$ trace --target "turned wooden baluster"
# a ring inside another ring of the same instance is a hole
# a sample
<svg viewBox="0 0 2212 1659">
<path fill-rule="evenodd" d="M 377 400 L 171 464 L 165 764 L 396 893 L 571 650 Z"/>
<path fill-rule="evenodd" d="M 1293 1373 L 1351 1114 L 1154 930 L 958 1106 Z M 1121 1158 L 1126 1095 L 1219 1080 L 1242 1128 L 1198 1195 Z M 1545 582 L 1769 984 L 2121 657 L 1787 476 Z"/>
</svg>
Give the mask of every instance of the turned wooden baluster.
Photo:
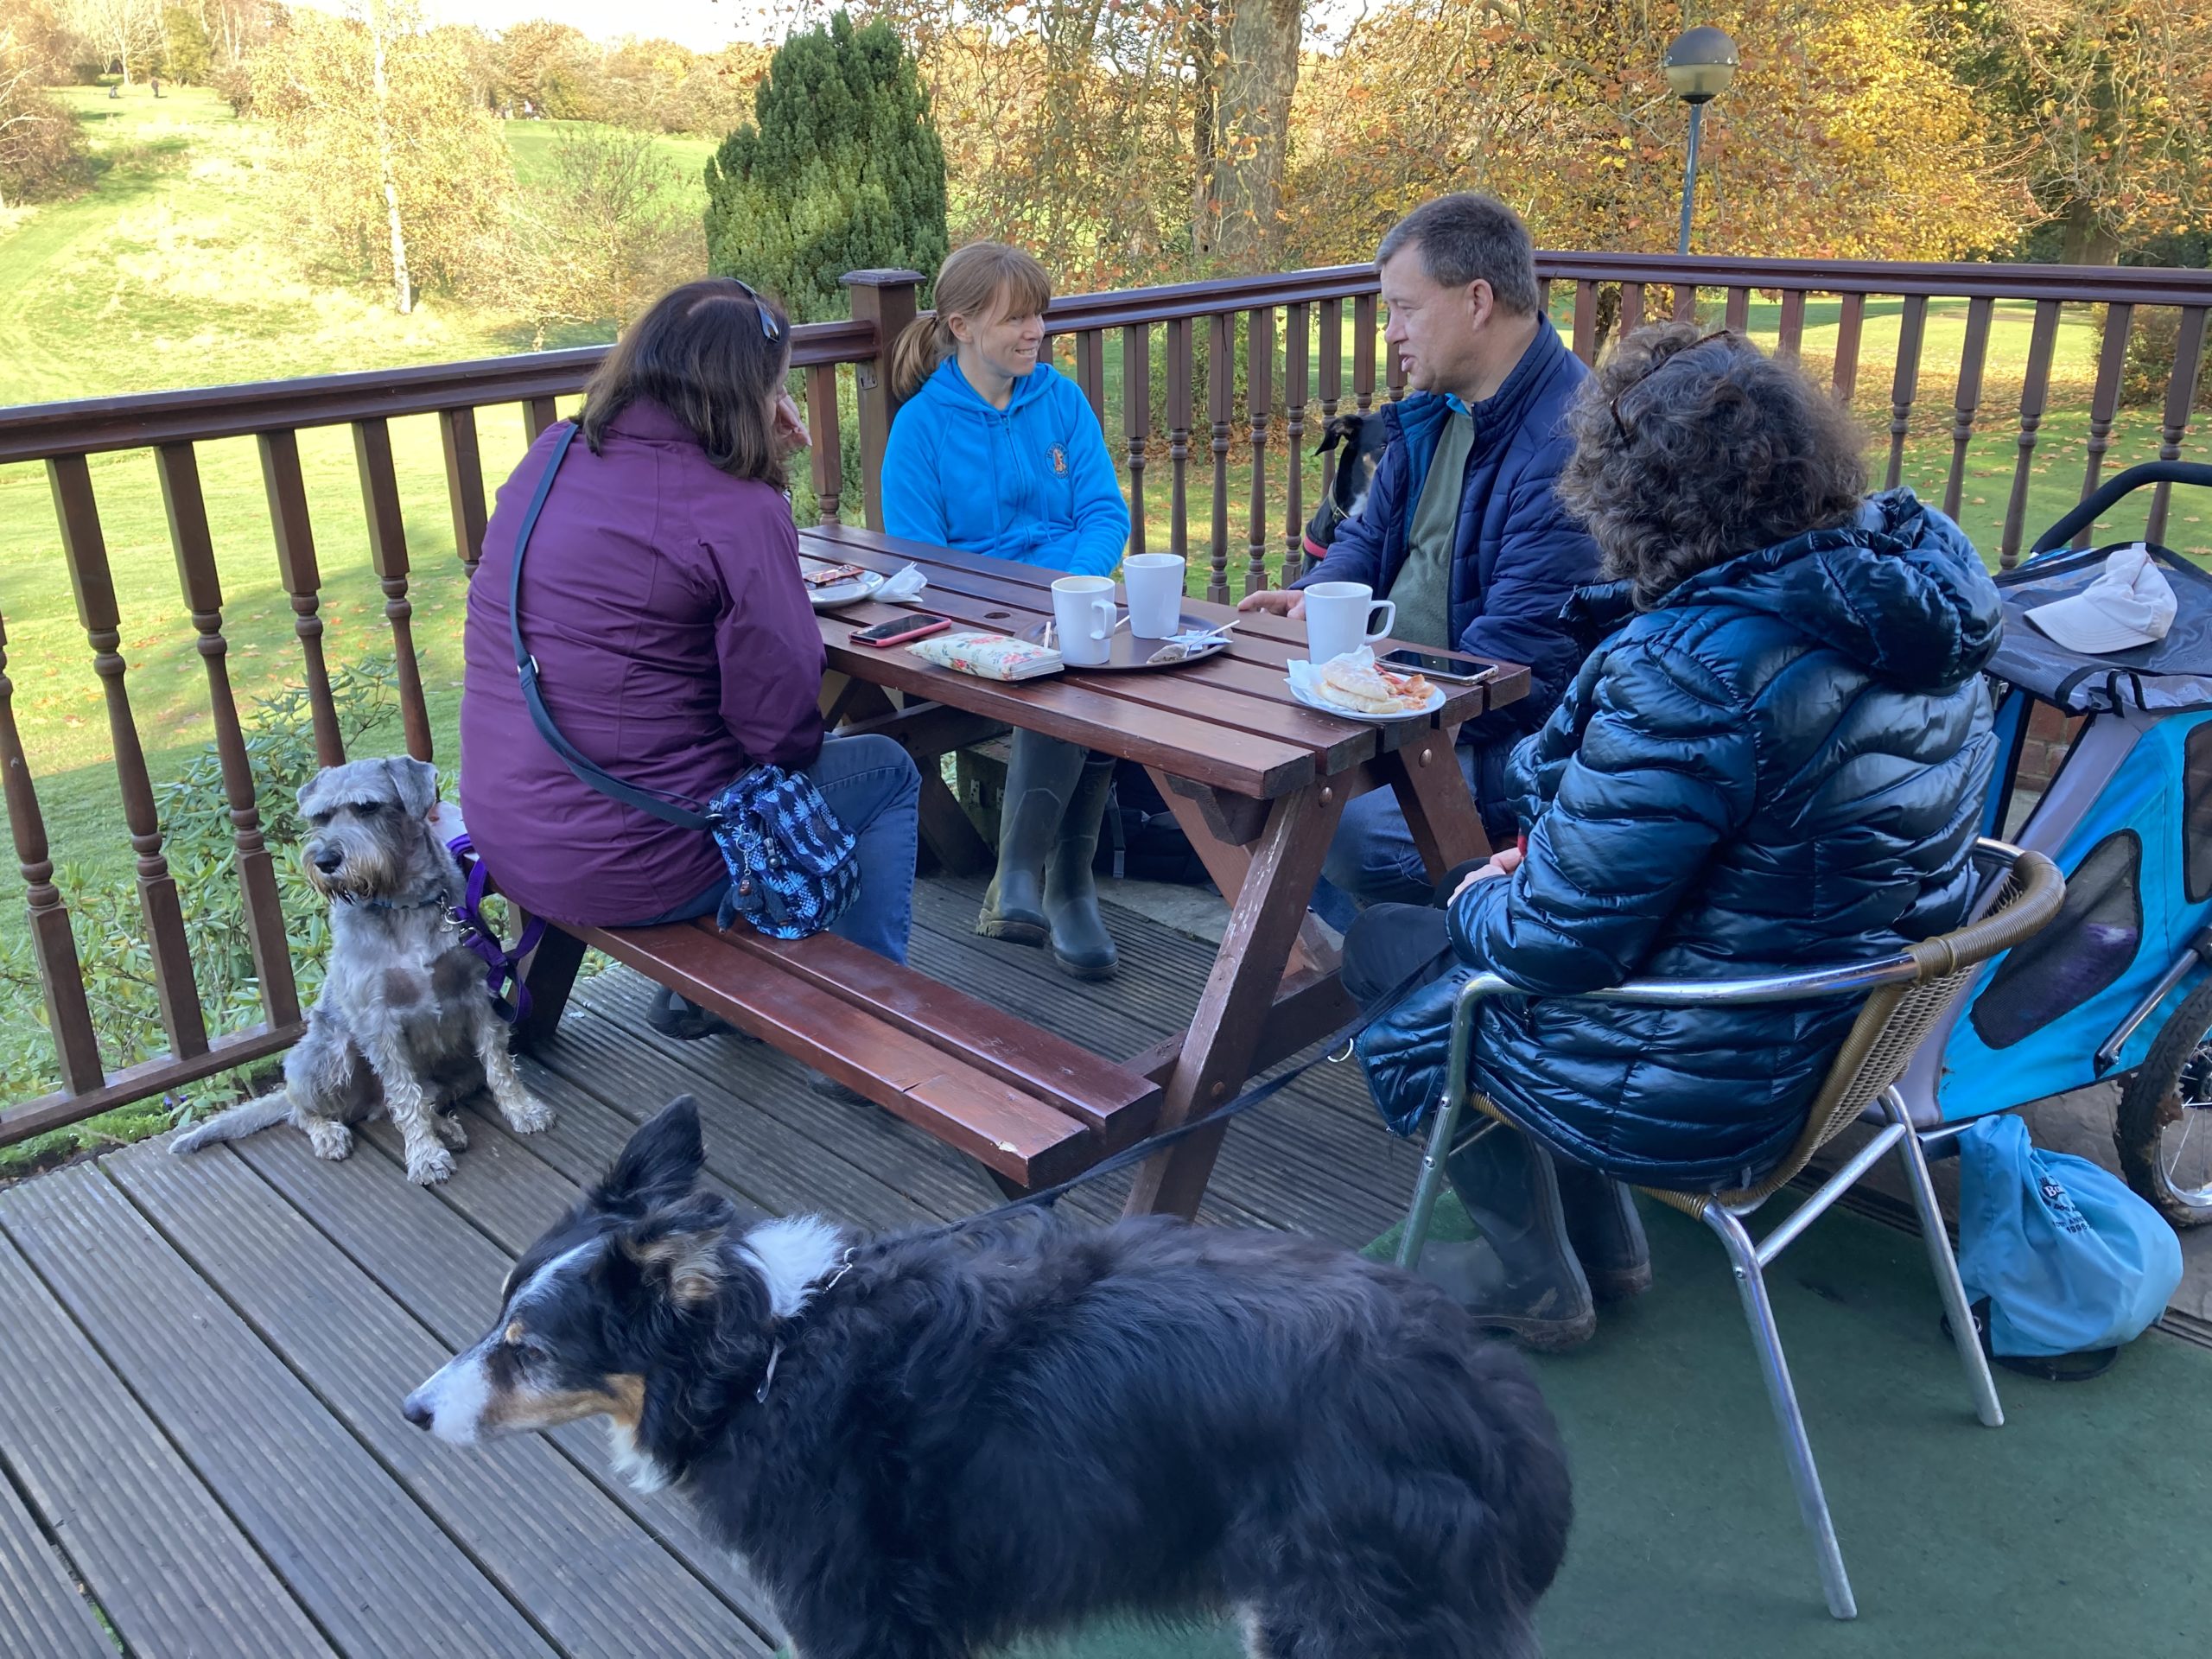
<svg viewBox="0 0 2212 1659">
<path fill-rule="evenodd" d="M 324 626 L 319 615 L 319 571 L 295 433 L 288 429 L 259 435 L 257 442 L 282 582 L 296 614 L 295 631 L 302 649 L 319 765 L 327 767 L 343 763 L 346 755 L 328 677 L 322 641 Z"/>
<path fill-rule="evenodd" d="M 124 820 L 137 859 L 136 874 L 160 1013 L 174 1058 L 188 1058 L 207 1052 L 208 1043 L 176 887 L 168 868 L 152 787 L 124 683 L 126 664 L 120 652 L 119 613 L 86 458 L 73 455 L 48 460 L 48 471 L 80 621 L 94 652 L 93 667 L 102 684 Z"/>
<path fill-rule="evenodd" d="M 1249 506 L 1248 552 L 1245 593 L 1265 589 L 1269 585 L 1266 560 L 1269 534 L 1266 495 L 1267 479 L 1265 456 L 1268 424 L 1272 416 L 1272 375 L 1274 326 L 1273 308 L 1261 305 L 1249 311 L 1247 319 L 1248 388 L 1247 410 L 1250 448 L 1250 498 Z"/>
<path fill-rule="evenodd" d="M 1231 315 L 1224 313 L 1213 315 L 1209 320 L 1208 401 L 1212 462 L 1210 564 L 1207 599 L 1217 603 L 1227 603 L 1230 597 L 1226 574 L 1229 528 L 1228 457 L 1234 404 L 1234 343 Z"/>
<path fill-rule="evenodd" d="M 1697 320 L 1696 314 L 1697 293 L 1695 284 L 1689 283 L 1679 283 L 1674 285 L 1672 295 L 1672 321 L 1694 323 Z"/>
<path fill-rule="evenodd" d="M 1794 358 L 1802 356 L 1802 338 L 1807 296 L 1802 289 L 1783 290 L 1781 300 L 1778 327 L 1777 354 Z"/>
<path fill-rule="evenodd" d="M 1343 392 L 1342 301 L 1332 299 L 1322 302 L 1319 321 L 1319 389 L 1323 432 L 1338 411 Z M 1319 493 L 1324 499 L 1329 499 L 1337 467 L 1336 452 L 1332 449 L 1323 455 Z"/>
<path fill-rule="evenodd" d="M 1103 432 L 1104 428 L 1103 336 L 1102 330 L 1082 331 L 1076 338 L 1074 351 L 1077 379 Z"/>
<path fill-rule="evenodd" d="M 300 1010 L 275 869 L 262 835 L 254 779 L 226 668 L 227 645 L 221 631 L 221 590 L 193 444 L 184 442 L 160 445 L 156 453 L 157 471 L 181 588 L 203 658 L 251 951 L 266 1019 L 273 1028 L 298 1021 Z"/>
<path fill-rule="evenodd" d="M 533 442 L 544 430 L 559 418 L 555 397 L 531 397 L 524 402 L 523 410 L 527 441 Z"/>
<path fill-rule="evenodd" d="M 415 759 L 432 760 L 433 749 L 419 665 L 411 637 L 411 604 L 408 597 L 409 559 L 388 423 L 375 418 L 353 423 L 353 433 L 373 567 L 386 598 L 385 613 L 393 639 L 407 750 Z"/>
<path fill-rule="evenodd" d="M 2094 391 L 2087 447 L 2087 466 L 2080 499 L 2086 499 L 2098 486 L 2104 457 L 2110 447 L 2110 435 L 2124 376 L 2133 305 L 2116 302 L 2107 307 L 2098 373 Z M 2094 524 L 2083 526 L 2070 543 L 2075 550 L 2088 547 L 2094 531 Z"/>
<path fill-rule="evenodd" d="M 1642 283 L 1623 283 L 1621 291 L 1621 309 L 1618 326 L 1619 335 L 1624 336 L 1643 327 L 1645 321 L 1646 285 Z"/>
<path fill-rule="evenodd" d="M 1171 503 L 1170 552 L 1188 561 L 1187 477 L 1190 434 L 1192 423 L 1192 378 L 1194 372 L 1192 320 L 1179 317 L 1167 322 L 1169 453 L 1171 467 Z"/>
<path fill-rule="evenodd" d="M 1904 442 L 1910 429 L 1910 416 L 1916 391 L 1928 302 L 1925 296 L 1910 296 L 1904 298 L 1891 398 L 1891 440 L 1885 486 L 1895 489 L 1900 483 Z"/>
<path fill-rule="evenodd" d="M 1740 337 L 1747 334 L 1750 290 L 1743 286 L 1726 289 L 1723 326 Z"/>
<path fill-rule="evenodd" d="M 1599 285 L 1593 280 L 1583 279 L 1576 282 L 1572 318 L 1572 348 L 1573 354 L 1587 365 L 1594 364 L 1595 357 Z"/>
<path fill-rule="evenodd" d="M 1130 531 L 1129 553 L 1139 556 L 1147 550 L 1145 501 L 1146 448 L 1150 429 L 1149 325 L 1132 324 L 1122 329 L 1124 434 L 1127 445 Z"/>
<path fill-rule="evenodd" d="M 2164 405 L 2159 460 L 2171 461 L 2180 459 L 2182 440 L 2187 433 L 2205 344 L 2208 308 L 2191 306 L 2182 310 L 2174 363 Z M 2171 487 L 2170 483 L 2161 482 L 2156 486 L 2145 533 L 2146 540 L 2157 543 L 2164 539 Z"/>
<path fill-rule="evenodd" d="M 8 677 L 4 620 L 0 620 L 0 768 L 4 768 L 4 794 L 19 869 L 25 885 L 30 938 L 43 989 L 47 1021 L 62 1085 L 69 1094 L 81 1094 L 100 1087 L 105 1078 L 68 913 L 52 880 L 54 870 L 38 800 L 12 710 L 13 682 Z"/>
<path fill-rule="evenodd" d="M 1354 390 L 1356 410 L 1363 414 L 1372 408 L 1376 386 L 1377 302 L 1376 296 L 1362 295 L 1354 299 Z"/>
<path fill-rule="evenodd" d="M 2038 429 L 2046 406 L 2050 373 L 2060 316 L 2060 304 L 2055 300 L 2037 302 L 2021 397 L 2016 463 L 2000 541 L 2000 566 L 2009 569 L 2018 563 L 2023 535 L 2032 455 L 2037 442 Z"/>
<path fill-rule="evenodd" d="M 1953 453 L 1945 487 L 1943 511 L 1955 520 L 1962 501 L 1967 455 L 1982 388 L 1987 344 L 1993 314 L 1993 301 L 1985 296 L 1969 300 L 1967 326 L 1955 402 L 1951 431 Z"/>
<path fill-rule="evenodd" d="M 472 575 L 480 560 L 487 516 L 480 454 L 473 408 L 442 410 L 438 416 L 457 556 Z"/>
<path fill-rule="evenodd" d="M 842 487 L 842 436 L 835 364 L 810 365 L 805 371 L 806 417 L 809 429 L 810 479 L 817 499 L 818 522 L 830 525 L 839 524 Z"/>
<path fill-rule="evenodd" d="M 1286 445 L 1287 480 L 1285 554 L 1282 579 L 1286 586 L 1296 579 L 1302 569 L 1303 480 L 1305 415 L 1309 397 L 1309 362 L 1308 306 L 1298 302 L 1286 308 Z"/>
<path fill-rule="evenodd" d="M 1842 296 L 1832 379 L 1832 390 L 1839 401 L 1848 406 L 1854 397 L 1866 298 L 1864 293 L 1853 293 Z"/>
</svg>

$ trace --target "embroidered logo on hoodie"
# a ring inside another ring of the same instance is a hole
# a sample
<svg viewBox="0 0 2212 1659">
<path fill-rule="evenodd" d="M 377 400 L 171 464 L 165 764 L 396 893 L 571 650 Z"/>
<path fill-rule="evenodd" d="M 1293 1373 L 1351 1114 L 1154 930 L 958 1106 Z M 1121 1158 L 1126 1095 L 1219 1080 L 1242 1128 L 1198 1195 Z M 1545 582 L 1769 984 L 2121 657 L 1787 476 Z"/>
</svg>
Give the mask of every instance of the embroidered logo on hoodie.
<svg viewBox="0 0 2212 1659">
<path fill-rule="evenodd" d="M 1059 444 L 1056 443 L 1050 447 L 1049 458 L 1055 476 L 1065 476 L 1069 469 L 1068 459 L 1065 449 Z"/>
</svg>

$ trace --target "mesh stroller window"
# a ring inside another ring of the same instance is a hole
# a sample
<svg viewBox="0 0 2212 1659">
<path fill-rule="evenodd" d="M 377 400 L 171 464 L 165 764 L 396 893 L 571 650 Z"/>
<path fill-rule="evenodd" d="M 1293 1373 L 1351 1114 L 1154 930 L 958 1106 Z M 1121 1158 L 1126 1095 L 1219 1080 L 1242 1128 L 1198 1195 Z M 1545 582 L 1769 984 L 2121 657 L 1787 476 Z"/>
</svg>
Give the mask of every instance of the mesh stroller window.
<svg viewBox="0 0 2212 1659">
<path fill-rule="evenodd" d="M 2189 903 L 2195 905 L 2212 895 L 2212 721 L 2201 721 L 2187 736 L 2184 759 L 2183 846 L 2185 887 Z"/>
<path fill-rule="evenodd" d="M 2084 1003 L 2119 979 L 2134 959 L 2140 942 L 2143 918 L 2140 892 L 2141 842 L 2136 831 L 2119 831 L 2096 844 L 2069 878 L 2062 912 L 2049 925 L 2011 950 L 1972 1010 L 1973 1027 L 1990 1049 L 1999 1050 L 2018 1042 L 2053 1020 Z"/>
</svg>

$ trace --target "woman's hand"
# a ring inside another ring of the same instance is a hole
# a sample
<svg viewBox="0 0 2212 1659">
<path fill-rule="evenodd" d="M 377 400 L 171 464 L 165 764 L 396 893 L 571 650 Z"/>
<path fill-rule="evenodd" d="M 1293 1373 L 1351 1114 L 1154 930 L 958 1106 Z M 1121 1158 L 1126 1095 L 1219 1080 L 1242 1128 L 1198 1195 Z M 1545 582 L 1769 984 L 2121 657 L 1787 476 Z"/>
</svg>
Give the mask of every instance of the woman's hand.
<svg viewBox="0 0 2212 1659">
<path fill-rule="evenodd" d="M 780 456 L 786 456 L 810 447 L 810 439 L 804 416 L 788 391 L 779 393 L 773 413 L 772 434 Z"/>
<path fill-rule="evenodd" d="M 1494 854 L 1489 861 L 1470 873 L 1454 891 L 1451 902 L 1454 905 L 1479 881 L 1495 877 L 1510 875 L 1519 868 L 1523 860 L 1523 854 L 1516 848 L 1506 848 Z"/>
</svg>

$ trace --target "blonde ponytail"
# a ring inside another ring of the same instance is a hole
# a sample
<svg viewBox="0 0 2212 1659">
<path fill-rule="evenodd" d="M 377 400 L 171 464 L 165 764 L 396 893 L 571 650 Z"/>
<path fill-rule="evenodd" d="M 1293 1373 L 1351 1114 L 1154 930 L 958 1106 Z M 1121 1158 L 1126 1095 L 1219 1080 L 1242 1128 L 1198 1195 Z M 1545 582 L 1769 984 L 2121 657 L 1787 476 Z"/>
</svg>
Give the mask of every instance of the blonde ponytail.
<svg viewBox="0 0 2212 1659">
<path fill-rule="evenodd" d="M 938 314 L 925 314 L 906 326 L 895 339 L 892 354 L 891 378 L 894 396 L 902 402 L 912 397 L 945 359 L 956 353 L 957 341 Z"/>
<path fill-rule="evenodd" d="M 957 343 L 946 320 L 957 315 L 976 320 L 1041 313 L 1050 305 L 1052 282 L 1039 261 L 1024 251 L 1002 243 L 985 241 L 968 244 L 949 256 L 935 280 L 937 311 L 919 317 L 902 329 L 893 345 L 891 371 L 893 394 L 901 401 L 912 397 L 943 362 L 957 354 Z"/>
</svg>

